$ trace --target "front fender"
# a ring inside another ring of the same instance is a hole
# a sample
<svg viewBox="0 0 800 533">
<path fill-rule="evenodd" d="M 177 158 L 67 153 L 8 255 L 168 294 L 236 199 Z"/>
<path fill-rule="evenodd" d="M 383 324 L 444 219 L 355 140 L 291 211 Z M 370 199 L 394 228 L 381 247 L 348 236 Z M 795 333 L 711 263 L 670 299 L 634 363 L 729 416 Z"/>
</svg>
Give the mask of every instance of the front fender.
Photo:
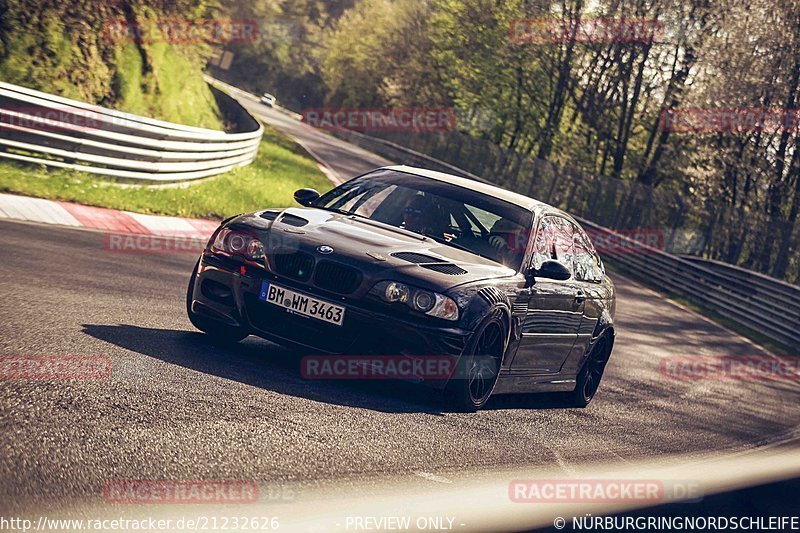
<svg viewBox="0 0 800 533">
<path fill-rule="evenodd" d="M 512 327 L 511 316 L 512 305 L 507 295 L 503 291 L 493 286 L 485 287 L 463 287 L 451 293 L 450 296 L 455 299 L 462 311 L 461 318 L 459 322 L 462 328 L 474 332 L 484 319 L 493 312 L 499 311 L 502 315 L 506 328 L 506 335 L 504 349 L 504 353 L 508 348 L 511 338 Z"/>
<path fill-rule="evenodd" d="M 601 314 L 596 325 L 592 336 L 593 340 L 598 338 L 604 333 L 608 330 L 611 330 L 612 336 L 614 333 L 614 322 L 613 317 L 611 313 L 608 309 L 604 309 Z"/>
</svg>

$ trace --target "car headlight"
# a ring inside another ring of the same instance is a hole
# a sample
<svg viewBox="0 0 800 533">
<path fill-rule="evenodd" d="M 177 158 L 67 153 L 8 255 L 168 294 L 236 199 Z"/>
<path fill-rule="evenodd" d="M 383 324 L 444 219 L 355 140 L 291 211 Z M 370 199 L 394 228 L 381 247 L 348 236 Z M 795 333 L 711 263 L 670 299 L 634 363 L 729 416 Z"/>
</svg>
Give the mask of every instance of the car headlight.
<svg viewBox="0 0 800 533">
<path fill-rule="evenodd" d="M 253 261 L 263 261 L 265 257 L 264 247 L 259 239 L 245 232 L 224 228 L 217 233 L 212 242 L 209 249 L 212 253 L 230 256 L 240 256 Z"/>
<path fill-rule="evenodd" d="M 410 291 L 409 287 L 401 283 L 393 282 L 388 282 L 382 293 L 383 298 L 388 302 L 401 302 L 405 303 L 408 302 Z"/>
<path fill-rule="evenodd" d="M 454 300 L 444 295 L 414 287 L 406 284 L 394 281 L 381 281 L 372 288 L 370 293 L 389 303 L 403 303 L 414 310 L 435 317 L 453 321 L 458 319 L 459 314 L 458 307 Z"/>
</svg>

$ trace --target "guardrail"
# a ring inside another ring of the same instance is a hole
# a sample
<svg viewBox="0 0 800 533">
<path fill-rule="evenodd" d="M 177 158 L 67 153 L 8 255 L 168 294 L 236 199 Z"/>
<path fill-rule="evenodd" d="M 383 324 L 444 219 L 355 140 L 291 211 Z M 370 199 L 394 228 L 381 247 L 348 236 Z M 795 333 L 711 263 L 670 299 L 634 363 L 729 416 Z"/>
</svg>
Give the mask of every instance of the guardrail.
<svg viewBox="0 0 800 533">
<path fill-rule="evenodd" d="M 800 287 L 791 283 L 740 267 L 719 261 L 692 256 L 682 256 L 680 257 L 695 264 L 712 270 L 732 280 L 732 282 L 739 283 L 743 282 L 748 284 L 752 290 L 757 292 L 761 296 L 771 298 L 800 314 Z"/>
<path fill-rule="evenodd" d="M 580 220 L 581 224 L 599 234 L 625 244 L 618 247 L 606 247 L 602 255 L 613 260 L 637 277 L 657 288 L 677 295 L 747 327 L 796 352 L 800 329 L 800 307 L 797 299 L 784 291 L 768 285 L 757 285 L 746 279 L 739 279 L 694 261 L 672 255 L 646 245 L 603 227 L 585 220 Z"/>
<path fill-rule="evenodd" d="M 794 352 L 798 352 L 798 336 L 800 332 L 800 289 L 790 284 L 735 267 L 723 271 L 718 266 L 676 256 L 646 245 L 612 230 L 583 219 L 579 219 L 584 226 L 601 236 L 611 239 L 620 246 L 604 247 L 602 255 L 613 260 L 631 274 L 654 287 L 680 296 L 763 335 Z M 335 135 L 349 142 L 403 164 L 426 167 L 482 181 L 486 180 L 452 165 L 394 143 L 352 131 L 335 130 Z"/>
<path fill-rule="evenodd" d="M 222 108 L 236 119 L 236 131 L 231 133 L 177 124 L 109 109 L 49 94 L 0 81 L 0 157 L 61 168 L 65 168 L 137 181 L 185 181 L 216 175 L 251 163 L 256 156 L 264 127 L 227 94 L 212 87 Z"/>
</svg>

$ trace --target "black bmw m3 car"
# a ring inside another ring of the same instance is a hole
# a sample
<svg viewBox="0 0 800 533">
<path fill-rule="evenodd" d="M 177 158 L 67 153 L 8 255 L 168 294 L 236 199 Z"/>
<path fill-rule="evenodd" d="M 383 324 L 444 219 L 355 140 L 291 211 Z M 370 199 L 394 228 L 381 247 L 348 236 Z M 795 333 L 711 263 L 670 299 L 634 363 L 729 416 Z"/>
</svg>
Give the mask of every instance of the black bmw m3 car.
<svg viewBox="0 0 800 533">
<path fill-rule="evenodd" d="M 452 357 L 457 371 L 448 379 L 432 380 L 459 410 L 475 411 L 485 405 L 492 394 L 559 392 L 570 405 L 585 407 L 596 393 L 614 343 L 615 290 L 587 234 L 571 216 L 539 201 L 487 184 L 439 172 L 404 166 L 392 166 L 375 170 L 351 180 L 322 195 L 308 188 L 294 193 L 300 207 L 265 210 L 229 218 L 215 231 L 196 265 L 187 291 L 187 312 L 193 325 L 219 340 L 235 342 L 251 334 L 316 355 L 363 354 L 409 357 Z"/>
</svg>

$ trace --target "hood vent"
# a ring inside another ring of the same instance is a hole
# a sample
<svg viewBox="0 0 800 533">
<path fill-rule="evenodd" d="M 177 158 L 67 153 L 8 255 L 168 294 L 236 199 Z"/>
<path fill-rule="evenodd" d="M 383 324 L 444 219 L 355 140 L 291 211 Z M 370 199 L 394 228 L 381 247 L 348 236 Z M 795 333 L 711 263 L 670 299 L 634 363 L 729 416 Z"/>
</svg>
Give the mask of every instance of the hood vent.
<svg viewBox="0 0 800 533">
<path fill-rule="evenodd" d="M 445 274 L 450 275 L 460 275 L 465 274 L 468 272 L 454 264 L 448 263 L 434 263 L 432 264 L 421 264 L 420 266 L 424 268 Z"/>
<path fill-rule="evenodd" d="M 301 227 L 307 225 L 309 221 L 301 217 L 291 214 L 285 213 L 280 219 L 281 223 L 296 227 Z"/>
<path fill-rule="evenodd" d="M 396 252 L 391 254 L 393 257 L 413 263 L 417 264 L 428 263 L 444 263 L 444 260 L 422 254 L 413 252 Z"/>
<path fill-rule="evenodd" d="M 414 252 L 397 252 L 391 254 L 392 256 L 418 265 L 424 268 L 449 275 L 459 275 L 466 274 L 467 271 L 457 266 L 442 259 Z"/>
<path fill-rule="evenodd" d="M 277 218 L 280 213 L 280 211 L 263 211 L 259 216 L 264 219 L 267 220 L 274 220 Z"/>
</svg>

